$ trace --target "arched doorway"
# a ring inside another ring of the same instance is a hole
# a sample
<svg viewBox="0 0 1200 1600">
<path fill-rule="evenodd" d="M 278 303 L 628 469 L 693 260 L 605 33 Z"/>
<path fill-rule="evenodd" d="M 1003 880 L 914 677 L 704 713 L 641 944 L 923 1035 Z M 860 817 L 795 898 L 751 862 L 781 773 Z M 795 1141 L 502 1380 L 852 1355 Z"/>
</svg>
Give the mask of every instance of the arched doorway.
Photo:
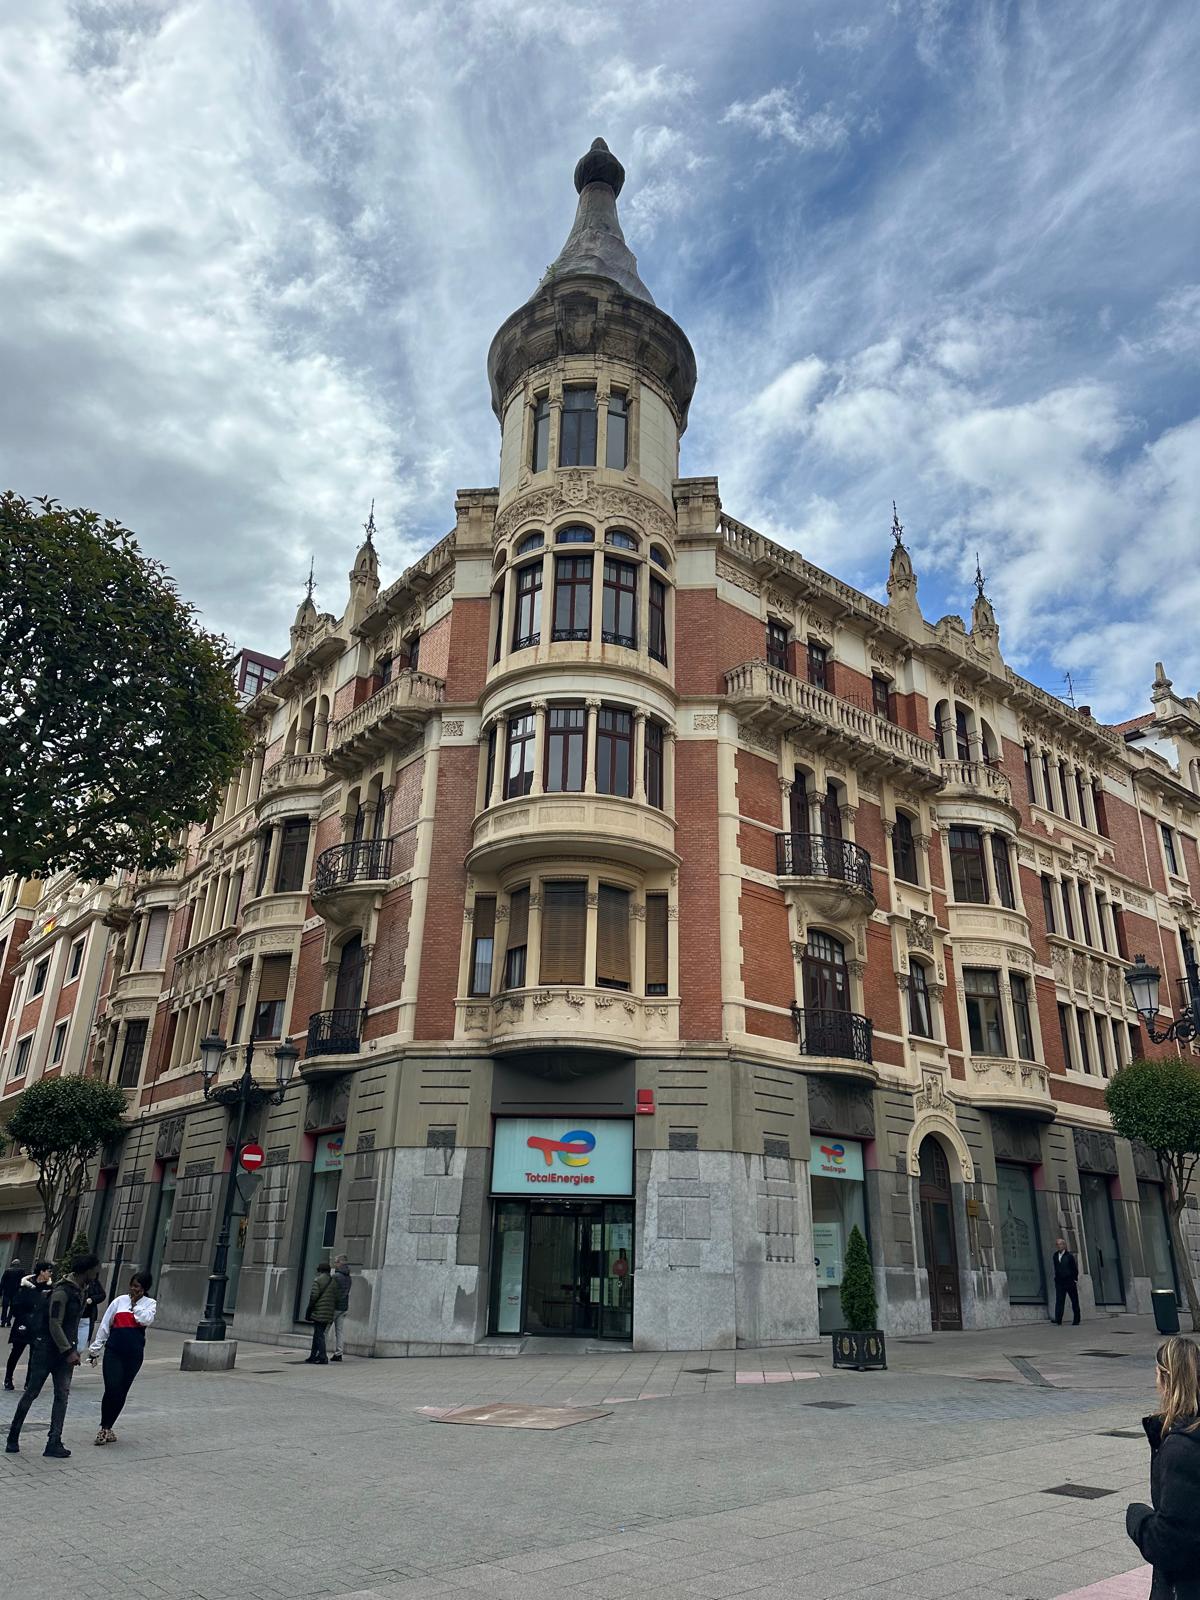
<svg viewBox="0 0 1200 1600">
<path fill-rule="evenodd" d="M 919 1150 L 919 1193 L 932 1325 L 934 1330 L 954 1330 L 963 1328 L 950 1173 L 946 1153 L 936 1138 L 927 1135 Z"/>
<path fill-rule="evenodd" d="M 340 1012 L 357 1012 L 361 1005 L 361 998 L 364 963 L 361 934 L 355 933 L 341 947 L 334 999 L 334 1009 Z"/>
</svg>

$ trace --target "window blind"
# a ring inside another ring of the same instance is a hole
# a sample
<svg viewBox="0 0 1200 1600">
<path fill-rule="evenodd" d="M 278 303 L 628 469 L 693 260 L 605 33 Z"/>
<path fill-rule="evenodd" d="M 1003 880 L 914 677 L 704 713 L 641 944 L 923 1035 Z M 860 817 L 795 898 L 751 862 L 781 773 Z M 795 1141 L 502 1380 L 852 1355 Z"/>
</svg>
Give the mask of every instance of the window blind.
<svg viewBox="0 0 1200 1600">
<path fill-rule="evenodd" d="M 668 992 L 668 896 L 664 894 L 647 894 L 646 899 L 646 970 L 645 977 L 647 994 L 664 994 Z"/>
<path fill-rule="evenodd" d="M 596 980 L 598 985 L 629 988 L 631 979 L 629 924 L 629 891 L 617 887 L 603 884 L 599 886 L 598 907 Z"/>
<path fill-rule="evenodd" d="M 263 959 L 260 975 L 258 998 L 259 1003 L 270 1001 L 283 1001 L 286 997 L 290 967 L 290 958 L 286 956 L 270 956 Z"/>
<path fill-rule="evenodd" d="M 586 885 L 581 882 L 547 882 L 543 887 L 540 982 L 554 984 L 584 983 L 586 931 Z"/>
</svg>

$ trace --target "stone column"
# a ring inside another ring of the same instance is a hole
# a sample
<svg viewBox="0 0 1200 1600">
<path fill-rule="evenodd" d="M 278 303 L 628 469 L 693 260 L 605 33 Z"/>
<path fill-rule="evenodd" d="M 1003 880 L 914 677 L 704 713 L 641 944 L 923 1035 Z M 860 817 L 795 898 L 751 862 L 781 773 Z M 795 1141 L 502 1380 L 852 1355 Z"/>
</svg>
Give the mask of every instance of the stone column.
<svg viewBox="0 0 1200 1600">
<path fill-rule="evenodd" d="M 648 713 L 643 708 L 634 711 L 634 732 L 632 757 L 633 767 L 633 798 L 636 803 L 646 804 L 645 769 L 645 738 Z"/>
<path fill-rule="evenodd" d="M 531 880 L 528 907 L 527 944 L 525 986 L 531 988 L 540 983 L 541 906 L 540 879 Z"/>
<path fill-rule="evenodd" d="M 586 753 L 585 760 L 584 793 L 593 794 L 597 793 L 596 782 L 596 762 L 598 715 L 601 703 L 598 698 L 588 698 L 585 702 L 587 713 Z"/>
<path fill-rule="evenodd" d="M 268 894 L 274 893 L 282 844 L 283 828 L 281 824 L 273 823 L 270 829 L 270 841 L 268 861 L 268 868 L 263 893 Z"/>
<path fill-rule="evenodd" d="M 492 725 L 495 730 L 495 743 L 491 791 L 485 802 L 487 806 L 494 807 L 500 803 L 504 794 L 504 778 L 507 760 L 506 735 L 507 725 L 504 719 L 497 718 Z"/>
<path fill-rule="evenodd" d="M 536 699 L 531 702 L 535 721 L 534 752 L 534 766 L 530 791 L 530 797 L 541 796 L 544 792 L 544 780 L 547 749 L 547 732 L 548 704 L 545 699 Z"/>
<path fill-rule="evenodd" d="M 675 811 L 675 771 L 676 731 L 672 728 L 664 728 L 663 737 L 664 777 L 664 809 L 667 814 L 673 816 Z"/>
<path fill-rule="evenodd" d="M 984 828 L 980 830 L 985 881 L 987 890 L 987 904 L 999 907 L 1000 902 L 992 854 L 992 841 L 995 830 L 991 828 Z"/>
</svg>

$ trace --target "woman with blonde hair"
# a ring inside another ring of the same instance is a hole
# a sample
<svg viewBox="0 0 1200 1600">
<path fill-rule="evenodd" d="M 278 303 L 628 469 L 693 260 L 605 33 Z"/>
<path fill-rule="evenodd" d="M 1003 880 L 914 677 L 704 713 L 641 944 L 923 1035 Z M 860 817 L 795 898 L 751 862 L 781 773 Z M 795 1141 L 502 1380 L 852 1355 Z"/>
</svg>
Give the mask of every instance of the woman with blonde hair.
<svg viewBox="0 0 1200 1600">
<path fill-rule="evenodd" d="M 1151 1446 L 1151 1505 L 1131 1504 L 1127 1511 L 1127 1531 L 1155 1572 L 1150 1600 L 1200 1600 L 1200 1348 L 1190 1339 L 1173 1335 L 1160 1345 L 1156 1357 L 1158 1393 L 1162 1410 L 1142 1421 Z"/>
</svg>

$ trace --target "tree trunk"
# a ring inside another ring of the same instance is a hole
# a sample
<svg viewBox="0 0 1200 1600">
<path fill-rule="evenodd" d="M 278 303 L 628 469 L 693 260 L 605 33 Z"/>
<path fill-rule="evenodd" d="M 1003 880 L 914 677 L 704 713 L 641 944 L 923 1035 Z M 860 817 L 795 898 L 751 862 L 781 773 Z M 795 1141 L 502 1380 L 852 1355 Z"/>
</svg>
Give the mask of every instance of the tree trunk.
<svg viewBox="0 0 1200 1600">
<path fill-rule="evenodd" d="M 1197 1288 L 1181 1226 L 1181 1215 L 1186 1203 L 1186 1194 L 1173 1201 L 1168 1208 L 1172 1247 L 1175 1254 L 1177 1270 L 1187 1299 L 1193 1333 L 1200 1332 L 1200 1297 Z"/>
</svg>

